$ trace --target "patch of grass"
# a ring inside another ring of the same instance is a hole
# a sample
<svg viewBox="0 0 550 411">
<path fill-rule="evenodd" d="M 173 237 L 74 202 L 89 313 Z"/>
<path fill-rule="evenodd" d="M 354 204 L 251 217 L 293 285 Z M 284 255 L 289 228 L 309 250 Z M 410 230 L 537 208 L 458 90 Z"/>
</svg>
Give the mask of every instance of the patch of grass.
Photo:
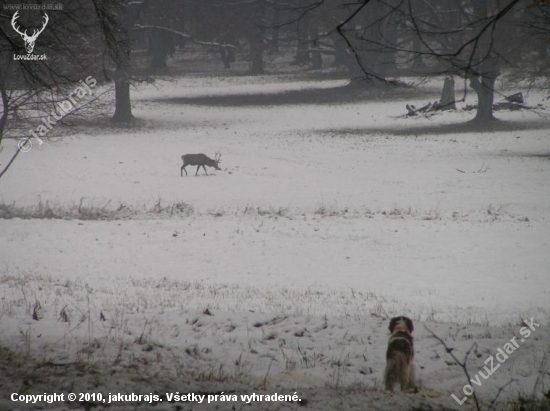
<svg viewBox="0 0 550 411">
<path fill-rule="evenodd" d="M 76 203 L 66 205 L 56 204 L 41 199 L 34 205 L 23 206 L 14 202 L 10 203 L 0 202 L 0 219 L 52 219 L 94 221 L 98 220 L 105 221 L 127 220 L 161 218 L 182 218 L 208 216 L 219 218 L 239 216 L 258 217 L 276 220 L 280 218 L 291 219 L 295 218 L 316 219 L 334 218 L 355 219 L 369 219 L 377 217 L 392 219 L 435 221 L 440 220 L 490 222 L 509 220 L 524 222 L 531 221 L 528 217 L 511 215 L 505 211 L 505 205 L 497 206 L 489 205 L 487 208 L 465 212 L 449 211 L 444 213 L 437 208 L 429 210 L 418 210 L 411 207 L 394 207 L 390 209 L 381 209 L 373 210 L 367 207 L 354 208 L 331 206 L 321 204 L 310 210 L 296 209 L 291 209 L 283 207 L 259 207 L 247 206 L 243 209 L 238 208 L 230 209 L 222 207 L 201 212 L 197 210 L 191 205 L 182 201 L 174 202 L 163 202 L 160 198 L 152 204 L 132 205 L 121 203 L 116 204 L 111 200 L 97 205 L 97 200 L 82 198 Z"/>
<path fill-rule="evenodd" d="M 271 218 L 276 217 L 274 218 L 281 217 L 287 217 L 288 219 L 289 210 L 286 208 L 280 207 L 277 209 L 270 207 L 267 209 L 262 208 L 258 207 L 257 210 L 257 214 L 260 216 Z"/>
<path fill-rule="evenodd" d="M 518 399 L 510 402 L 505 406 L 508 411 L 550 411 L 550 399 L 542 399 L 524 398 L 520 396 Z M 550 398 L 550 390 L 546 395 Z"/>
<path fill-rule="evenodd" d="M 12 219 L 16 218 L 25 219 L 50 219 L 73 220 L 122 220 L 135 219 L 145 215 L 155 215 L 168 218 L 173 216 L 186 217 L 190 216 L 195 213 L 194 208 L 185 202 L 179 202 L 163 204 L 160 198 L 157 202 L 150 206 L 135 207 L 121 203 L 114 205 L 110 200 L 101 205 L 95 204 L 93 199 L 89 200 L 81 198 L 78 203 L 67 205 L 59 205 L 46 201 L 39 200 L 36 205 L 28 206 L 21 206 L 14 203 L 0 203 L 0 219 Z"/>
</svg>

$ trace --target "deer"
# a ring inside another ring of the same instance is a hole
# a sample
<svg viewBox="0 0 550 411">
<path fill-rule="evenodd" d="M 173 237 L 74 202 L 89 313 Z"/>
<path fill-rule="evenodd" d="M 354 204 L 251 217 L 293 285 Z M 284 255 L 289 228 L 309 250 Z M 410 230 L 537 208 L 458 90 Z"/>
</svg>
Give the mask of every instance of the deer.
<svg viewBox="0 0 550 411">
<path fill-rule="evenodd" d="M 38 30 L 36 29 L 33 30 L 33 34 L 31 36 L 27 35 L 27 29 L 23 33 L 16 24 L 17 20 L 19 16 L 18 15 L 19 11 L 16 11 L 11 21 L 13 29 L 22 37 L 25 43 L 25 47 L 28 54 L 32 53 L 35 46 L 35 41 L 45 28 L 49 21 L 48 14 L 44 13 L 45 20 L 41 29 Z"/>
<path fill-rule="evenodd" d="M 206 175 L 208 175 L 205 166 L 213 167 L 217 170 L 220 170 L 219 165 L 221 157 L 221 153 L 215 153 L 215 159 L 210 158 L 204 154 L 185 154 L 180 157 L 183 161 L 183 165 L 181 167 L 181 176 L 183 176 L 183 171 L 188 175 L 185 167 L 189 165 L 193 166 L 197 166 L 195 177 L 197 175 L 201 166 L 202 166 L 204 170 Z"/>
</svg>

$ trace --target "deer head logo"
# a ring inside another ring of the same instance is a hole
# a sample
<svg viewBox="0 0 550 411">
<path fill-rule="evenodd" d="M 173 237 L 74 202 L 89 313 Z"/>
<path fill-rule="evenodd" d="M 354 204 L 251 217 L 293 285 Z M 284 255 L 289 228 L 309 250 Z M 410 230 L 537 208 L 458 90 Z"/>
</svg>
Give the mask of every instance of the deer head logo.
<svg viewBox="0 0 550 411">
<path fill-rule="evenodd" d="M 27 35 L 27 29 L 23 32 L 17 27 L 16 22 L 18 15 L 19 11 L 16 11 L 11 21 L 13 29 L 22 37 L 25 43 L 25 47 L 28 54 L 32 53 L 35 45 L 35 41 L 45 28 L 48 23 L 49 19 L 48 14 L 44 13 L 45 20 L 41 29 L 35 29 L 31 36 Z"/>
</svg>

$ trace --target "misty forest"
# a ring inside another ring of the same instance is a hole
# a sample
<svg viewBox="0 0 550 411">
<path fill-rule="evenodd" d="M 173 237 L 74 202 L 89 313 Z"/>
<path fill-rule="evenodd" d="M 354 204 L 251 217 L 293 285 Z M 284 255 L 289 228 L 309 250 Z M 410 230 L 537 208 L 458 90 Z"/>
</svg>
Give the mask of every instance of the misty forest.
<svg viewBox="0 0 550 411">
<path fill-rule="evenodd" d="M 550 409 L 550 0 L 74 0 L 62 2 L 0 0 L 0 410 L 294 410 L 527 411 Z"/>
</svg>

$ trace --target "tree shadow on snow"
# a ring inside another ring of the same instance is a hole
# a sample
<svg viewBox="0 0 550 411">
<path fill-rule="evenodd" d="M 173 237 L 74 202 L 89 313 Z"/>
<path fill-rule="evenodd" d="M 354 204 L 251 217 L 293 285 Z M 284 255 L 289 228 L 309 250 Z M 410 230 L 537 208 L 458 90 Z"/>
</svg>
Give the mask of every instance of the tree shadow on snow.
<svg viewBox="0 0 550 411">
<path fill-rule="evenodd" d="M 550 124 L 546 120 L 532 121 L 505 121 L 499 120 L 486 123 L 468 121 L 459 123 L 445 124 L 434 124 L 418 126 L 413 125 L 405 128 L 401 122 L 398 127 L 380 127 L 327 129 L 321 132 L 329 134 L 363 135 L 380 134 L 387 134 L 397 136 L 434 136 L 450 134 L 469 134 L 475 138 L 477 134 L 481 133 L 510 132 L 519 132 L 533 130 L 541 130 L 550 129 Z"/>
<path fill-rule="evenodd" d="M 308 89 L 294 90 L 276 93 L 230 94 L 205 96 L 160 98 L 153 101 L 175 104 L 236 107 L 291 105 L 301 105 L 305 104 L 318 105 L 330 105 L 379 100 L 390 98 L 394 100 L 409 99 L 417 93 L 415 90 L 401 87 L 363 87 L 352 83 L 344 86 L 321 89 Z"/>
<path fill-rule="evenodd" d="M 548 151 L 544 152 L 520 151 L 514 151 L 506 150 L 498 154 L 501 156 L 506 157 L 527 158 L 545 160 L 550 161 L 550 152 Z"/>
</svg>

